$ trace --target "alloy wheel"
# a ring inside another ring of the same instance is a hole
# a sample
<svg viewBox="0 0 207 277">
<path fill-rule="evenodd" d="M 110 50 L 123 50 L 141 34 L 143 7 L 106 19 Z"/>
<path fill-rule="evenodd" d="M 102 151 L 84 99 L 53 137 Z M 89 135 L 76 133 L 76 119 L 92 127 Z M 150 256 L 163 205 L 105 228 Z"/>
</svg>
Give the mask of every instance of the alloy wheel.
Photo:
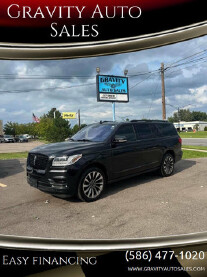
<svg viewBox="0 0 207 277">
<path fill-rule="evenodd" d="M 167 155 L 164 160 L 163 163 L 163 169 L 166 175 L 171 175 L 174 169 L 174 160 L 172 156 L 171 155 Z"/>
<path fill-rule="evenodd" d="M 86 197 L 90 199 L 94 199 L 98 197 L 101 193 L 103 189 L 104 185 L 104 178 L 100 172 L 96 171 L 90 171 L 85 177 L 83 181 L 83 187 L 82 185 L 83 192 Z"/>
</svg>

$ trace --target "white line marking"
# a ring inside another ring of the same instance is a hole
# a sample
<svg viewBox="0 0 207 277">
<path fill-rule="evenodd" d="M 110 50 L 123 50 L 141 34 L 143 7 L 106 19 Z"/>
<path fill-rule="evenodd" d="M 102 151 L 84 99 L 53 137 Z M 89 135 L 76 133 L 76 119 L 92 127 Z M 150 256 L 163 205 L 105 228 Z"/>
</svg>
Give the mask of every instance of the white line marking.
<svg viewBox="0 0 207 277">
<path fill-rule="evenodd" d="M 7 187 L 7 185 L 0 183 L 0 187 Z"/>
</svg>

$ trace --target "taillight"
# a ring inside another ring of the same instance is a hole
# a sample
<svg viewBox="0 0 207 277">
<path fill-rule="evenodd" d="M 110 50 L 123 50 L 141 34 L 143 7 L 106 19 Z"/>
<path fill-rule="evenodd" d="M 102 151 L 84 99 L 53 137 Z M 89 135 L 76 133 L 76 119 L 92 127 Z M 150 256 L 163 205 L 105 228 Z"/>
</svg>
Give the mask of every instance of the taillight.
<svg viewBox="0 0 207 277">
<path fill-rule="evenodd" d="M 179 136 L 178 142 L 182 145 L 182 140 Z"/>
</svg>

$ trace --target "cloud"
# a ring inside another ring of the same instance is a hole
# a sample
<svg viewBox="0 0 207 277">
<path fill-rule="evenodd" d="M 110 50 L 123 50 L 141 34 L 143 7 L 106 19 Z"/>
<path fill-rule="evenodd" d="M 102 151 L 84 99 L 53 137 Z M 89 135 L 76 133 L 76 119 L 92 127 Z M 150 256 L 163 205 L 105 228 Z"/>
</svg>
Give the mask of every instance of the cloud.
<svg viewBox="0 0 207 277">
<path fill-rule="evenodd" d="M 69 60 L 21 61 L 1 61 L 0 76 L 5 76 L 5 74 L 15 74 L 18 78 L 9 79 L 1 77 L 0 87 L 0 117 L 4 122 L 11 121 L 16 121 L 20 123 L 32 122 L 32 112 L 40 116 L 55 107 L 62 112 L 65 111 L 74 111 L 81 110 L 81 121 L 88 123 L 103 120 L 112 120 L 112 110 L 111 103 L 103 103 L 97 102 L 95 79 L 97 66 L 101 67 L 101 74 L 118 75 L 123 75 L 124 69 L 128 69 L 130 101 L 126 104 L 116 104 L 116 115 L 117 119 L 121 120 L 125 118 L 133 119 L 148 118 L 153 118 L 162 119 L 160 65 L 162 61 L 169 69 L 165 71 L 166 102 L 176 107 L 182 107 L 191 103 L 190 109 L 201 110 L 207 112 L 207 86 L 206 82 L 207 70 L 205 63 L 198 64 L 194 63 L 192 67 L 184 68 L 170 68 L 171 65 L 177 61 L 196 52 L 203 51 L 207 42 L 207 36 L 171 45 L 135 52 L 108 56 L 74 59 Z M 176 109 L 167 105 L 167 116 L 170 116 Z M 22 79 L 25 75 L 29 76 L 34 75 L 38 77 L 37 79 Z M 153 74 L 149 75 L 139 75 L 140 72 L 150 72 L 157 71 Z"/>
</svg>

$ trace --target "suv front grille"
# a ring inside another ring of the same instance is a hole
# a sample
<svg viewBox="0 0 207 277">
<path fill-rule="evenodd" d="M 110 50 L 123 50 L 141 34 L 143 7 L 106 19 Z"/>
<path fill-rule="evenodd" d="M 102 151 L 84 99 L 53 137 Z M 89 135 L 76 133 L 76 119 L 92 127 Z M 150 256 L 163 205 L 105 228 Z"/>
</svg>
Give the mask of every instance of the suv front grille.
<svg viewBox="0 0 207 277">
<path fill-rule="evenodd" d="M 38 169 L 45 170 L 48 162 L 48 157 L 44 155 L 38 154 L 29 154 L 28 159 L 28 165 L 36 169 Z"/>
</svg>

